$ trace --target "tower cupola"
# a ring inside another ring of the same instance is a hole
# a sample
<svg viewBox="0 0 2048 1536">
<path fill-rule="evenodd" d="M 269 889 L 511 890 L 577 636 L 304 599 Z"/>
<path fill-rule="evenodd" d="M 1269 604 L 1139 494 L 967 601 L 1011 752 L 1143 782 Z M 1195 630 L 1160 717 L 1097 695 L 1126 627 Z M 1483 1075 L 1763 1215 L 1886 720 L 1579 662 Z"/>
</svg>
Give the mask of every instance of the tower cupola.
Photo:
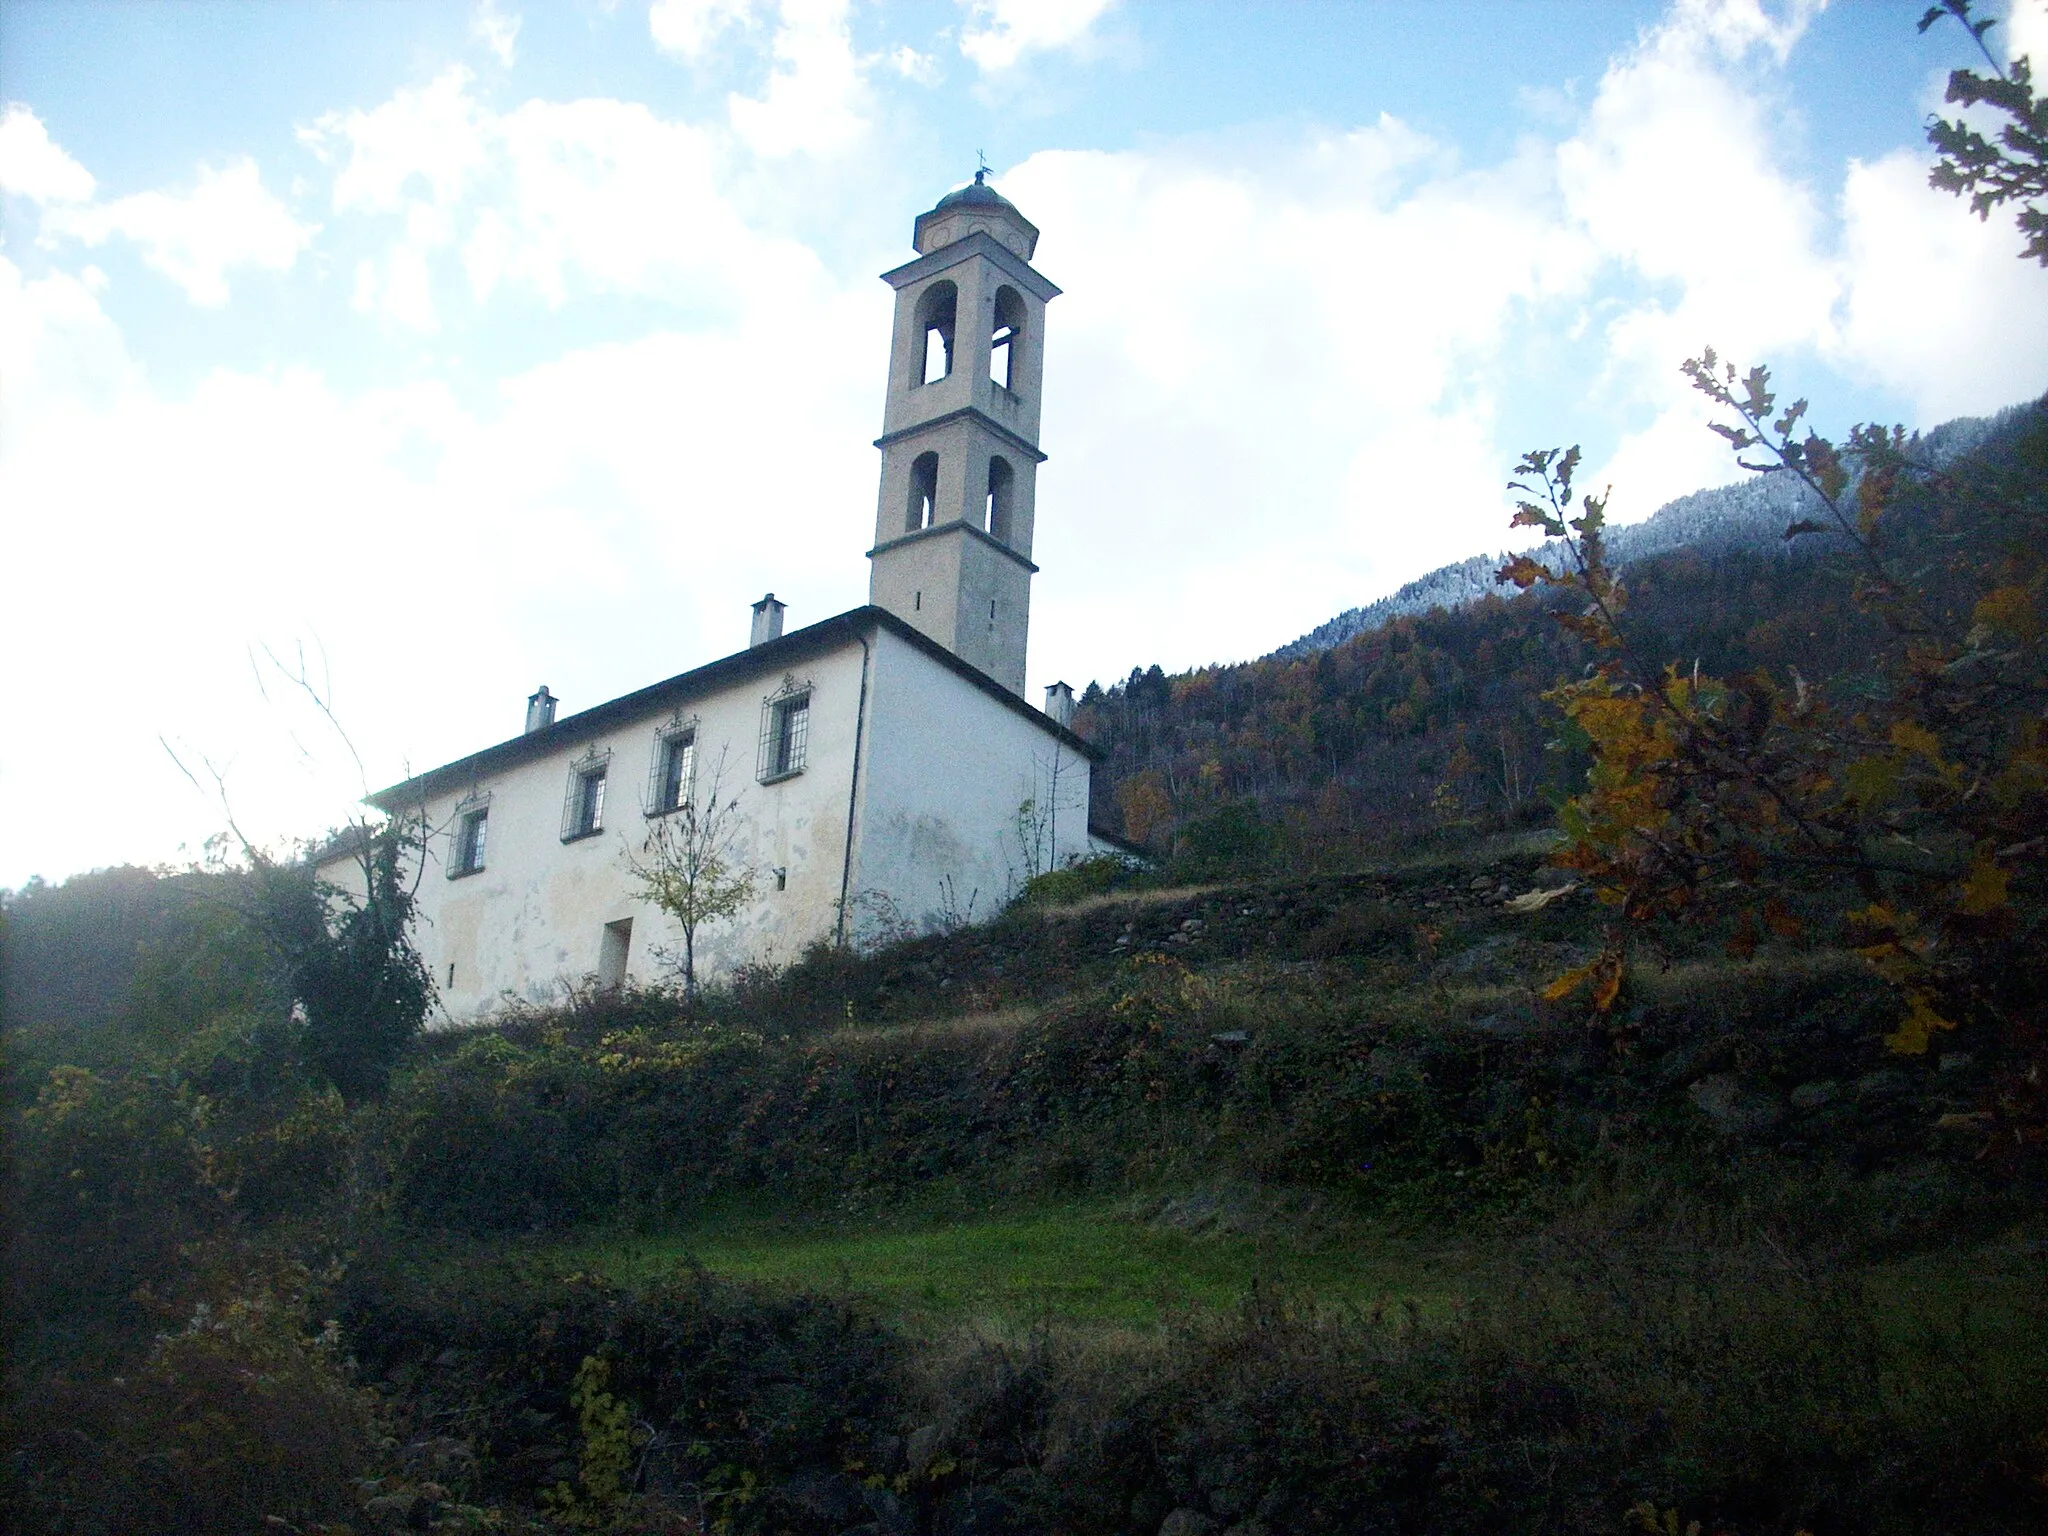
<svg viewBox="0 0 2048 1536">
<path fill-rule="evenodd" d="M 1033 256 L 1040 232 L 1005 198 L 985 183 L 986 171 L 977 171 L 974 181 L 945 195 L 931 210 L 919 216 L 914 226 L 913 245 L 921 254 L 927 254 L 979 230 L 987 232 L 1026 263 Z"/>
<path fill-rule="evenodd" d="M 1013 691 L 1023 693 L 1037 469 L 1045 305 L 1060 291 L 1029 265 L 1040 231 L 978 173 L 973 182 L 947 194 L 914 224 L 915 260 L 883 275 L 897 293 L 885 412 L 880 496 L 871 571 L 871 603 L 888 609 Z"/>
</svg>

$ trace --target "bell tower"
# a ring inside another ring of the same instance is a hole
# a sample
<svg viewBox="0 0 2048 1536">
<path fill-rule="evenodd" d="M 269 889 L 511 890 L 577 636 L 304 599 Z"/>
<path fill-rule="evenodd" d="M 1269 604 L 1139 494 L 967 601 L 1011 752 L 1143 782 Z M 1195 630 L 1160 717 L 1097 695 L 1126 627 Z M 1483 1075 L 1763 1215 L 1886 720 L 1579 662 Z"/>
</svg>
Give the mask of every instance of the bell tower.
<svg viewBox="0 0 2048 1536">
<path fill-rule="evenodd" d="M 882 275 L 897 292 L 883 435 L 875 442 L 883 454 L 870 598 L 1019 695 L 1024 690 L 1036 470 L 1046 456 L 1038 450 L 1044 306 L 1061 291 L 1029 266 L 1039 231 L 977 174 L 974 182 L 945 196 L 914 224 L 916 260 Z"/>
</svg>

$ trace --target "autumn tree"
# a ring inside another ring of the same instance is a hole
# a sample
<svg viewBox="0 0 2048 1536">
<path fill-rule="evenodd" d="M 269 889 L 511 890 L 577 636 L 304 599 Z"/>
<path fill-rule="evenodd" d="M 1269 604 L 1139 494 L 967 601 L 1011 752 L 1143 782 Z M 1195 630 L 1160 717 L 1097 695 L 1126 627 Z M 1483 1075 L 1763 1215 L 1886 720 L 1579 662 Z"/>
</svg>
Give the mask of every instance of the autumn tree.
<svg viewBox="0 0 2048 1536">
<path fill-rule="evenodd" d="M 1858 675 L 1809 679 L 1794 665 L 1719 678 L 1648 651 L 1630 614 L 1629 589 L 1607 557 L 1604 496 L 1575 495 L 1579 449 L 1531 452 L 1518 465 L 1516 526 L 1541 530 L 1563 558 L 1514 557 L 1499 579 L 1552 592 L 1556 619 L 1596 655 L 1587 673 L 1547 694 L 1590 746 L 1585 786 L 1563 807 L 1561 863 L 1583 873 L 1617 917 L 1601 955 L 1553 984 L 1553 999 L 1585 990 L 1603 1017 L 1621 994 L 1631 935 L 1663 923 L 1725 922 L 1732 952 L 1750 954 L 1765 934 L 1801 938 L 1814 921 L 1830 922 L 1898 991 L 1902 1009 L 1889 1046 L 1917 1055 L 1937 1036 L 1967 1024 L 2008 1048 L 2005 1085 L 1978 1118 L 2021 1140 L 2039 1140 L 2044 1124 L 2042 1011 L 2048 899 L 2040 874 L 2048 847 L 2048 401 L 2029 408 L 2005 451 L 1940 465 L 1901 427 L 1856 426 L 1839 445 L 1806 426 L 1807 401 L 1781 406 L 1766 368 L 1739 371 L 1708 350 L 1684 368 L 1719 414 L 1713 426 L 1748 469 L 1800 481 L 1812 514 L 1791 521 L 1785 540 L 1826 540 L 1852 574 L 1856 604 L 1881 622 L 1882 644 Z M 1935 186 L 1971 194 L 1978 212 L 2018 199 L 2031 256 L 2043 256 L 2041 129 L 2048 104 L 2031 97 L 2025 60 L 1989 81 L 1958 70 L 1948 99 L 2001 106 L 2015 122 L 1996 144 L 1955 123 L 1934 122 Z M 1950 0 L 1922 22 L 1953 16 L 1984 37 L 1965 0 Z"/>
<path fill-rule="evenodd" d="M 738 791 L 727 794 L 728 759 L 722 750 L 712 771 L 701 785 L 694 771 L 683 780 L 674 807 L 651 817 L 639 854 L 627 856 L 627 866 L 638 885 L 638 894 L 668 915 L 683 932 L 680 966 L 687 1005 L 694 1005 L 696 994 L 695 951 L 698 932 L 703 926 L 737 916 L 753 898 L 757 882 L 755 872 L 744 856 Z"/>
</svg>

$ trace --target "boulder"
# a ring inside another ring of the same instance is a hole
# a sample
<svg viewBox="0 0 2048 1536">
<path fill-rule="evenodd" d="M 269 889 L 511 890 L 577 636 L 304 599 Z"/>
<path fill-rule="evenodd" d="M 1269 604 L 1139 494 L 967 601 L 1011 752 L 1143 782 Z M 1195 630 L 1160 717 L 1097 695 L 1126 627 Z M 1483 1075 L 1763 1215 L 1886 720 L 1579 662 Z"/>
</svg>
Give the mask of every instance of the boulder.
<svg viewBox="0 0 2048 1536">
<path fill-rule="evenodd" d="M 1808 1111 L 1820 1108 L 1835 1099 L 1840 1091 L 1839 1084 L 1833 1080 L 1815 1080 L 1800 1085 L 1792 1090 L 1788 1100 L 1795 1110 Z"/>
<path fill-rule="evenodd" d="M 1725 1137 L 1741 1138 L 1759 1135 L 1772 1129 L 1782 1120 L 1785 1109 L 1775 1097 L 1749 1088 L 1733 1073 L 1718 1073 L 1693 1083 L 1687 1091 L 1688 1100 L 1710 1123 L 1717 1134 Z"/>
</svg>

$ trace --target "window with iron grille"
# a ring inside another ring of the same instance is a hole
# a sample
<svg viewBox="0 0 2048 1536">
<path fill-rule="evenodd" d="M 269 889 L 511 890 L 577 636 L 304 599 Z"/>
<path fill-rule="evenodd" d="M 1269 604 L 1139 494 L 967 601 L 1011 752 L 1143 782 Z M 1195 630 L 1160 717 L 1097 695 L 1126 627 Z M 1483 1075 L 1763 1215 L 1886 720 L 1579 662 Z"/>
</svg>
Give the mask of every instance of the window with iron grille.
<svg viewBox="0 0 2048 1536">
<path fill-rule="evenodd" d="M 572 765 L 564 812 L 562 838 L 564 842 L 595 835 L 602 831 L 610 752 L 594 750 Z"/>
<path fill-rule="evenodd" d="M 808 685 L 786 684 L 783 690 L 765 701 L 756 778 L 765 784 L 803 772 L 806 761 L 810 691 Z"/>
<path fill-rule="evenodd" d="M 657 733 L 652 759 L 647 803 L 649 816 L 663 815 L 681 808 L 692 792 L 696 746 L 696 719 L 664 725 Z"/>
<path fill-rule="evenodd" d="M 450 879 L 480 872 L 485 866 L 489 811 L 488 796 L 480 802 L 472 800 L 457 809 L 452 842 L 452 852 L 447 871 Z"/>
</svg>

